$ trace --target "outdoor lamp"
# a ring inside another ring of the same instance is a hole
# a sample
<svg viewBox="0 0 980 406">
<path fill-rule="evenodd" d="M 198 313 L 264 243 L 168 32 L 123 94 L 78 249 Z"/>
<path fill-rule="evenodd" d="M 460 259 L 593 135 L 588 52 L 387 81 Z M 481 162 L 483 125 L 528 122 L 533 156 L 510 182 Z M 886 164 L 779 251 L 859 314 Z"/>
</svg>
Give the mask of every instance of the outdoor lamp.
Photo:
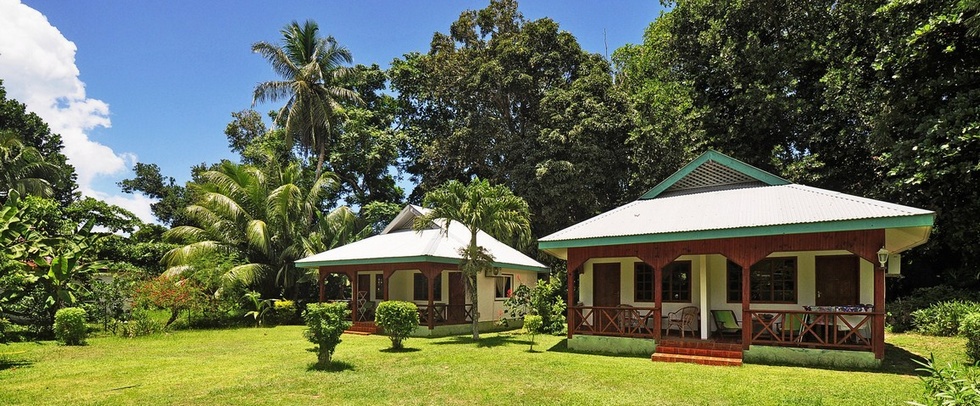
<svg viewBox="0 0 980 406">
<path fill-rule="evenodd" d="M 889 257 L 890 252 L 886 249 L 883 246 L 877 253 L 878 260 L 881 265 L 882 269 L 883 268 L 885 267 Z"/>
</svg>

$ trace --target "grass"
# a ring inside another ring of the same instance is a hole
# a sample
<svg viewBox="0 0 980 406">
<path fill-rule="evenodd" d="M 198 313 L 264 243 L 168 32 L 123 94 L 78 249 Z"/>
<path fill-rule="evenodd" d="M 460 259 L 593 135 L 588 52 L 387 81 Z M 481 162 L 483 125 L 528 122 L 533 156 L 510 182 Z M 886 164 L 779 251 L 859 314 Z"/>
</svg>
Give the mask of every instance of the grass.
<svg viewBox="0 0 980 406">
<path fill-rule="evenodd" d="M 464 337 L 429 339 L 413 338 L 405 342 L 407 350 L 391 351 L 386 337 L 345 335 L 334 357 L 335 365 L 323 371 L 313 367 L 316 357 L 301 334 L 303 327 L 288 327 L 185 331 L 133 339 L 106 337 L 90 339 L 87 347 L 64 347 L 51 342 L 17 343 L 0 347 L 0 404 L 513 404 L 577 404 L 724 405 L 760 404 L 783 405 L 872 405 L 899 404 L 919 398 L 922 389 L 914 372 L 915 364 L 898 358 L 935 353 L 939 362 L 965 362 L 963 340 L 905 334 L 889 336 L 888 362 L 878 371 L 847 371 L 777 366 L 712 367 L 686 364 L 653 363 L 646 357 L 623 357 L 566 352 L 563 337 L 537 335 L 534 353 L 528 351 L 527 335 L 486 333 L 478 343 Z"/>
</svg>

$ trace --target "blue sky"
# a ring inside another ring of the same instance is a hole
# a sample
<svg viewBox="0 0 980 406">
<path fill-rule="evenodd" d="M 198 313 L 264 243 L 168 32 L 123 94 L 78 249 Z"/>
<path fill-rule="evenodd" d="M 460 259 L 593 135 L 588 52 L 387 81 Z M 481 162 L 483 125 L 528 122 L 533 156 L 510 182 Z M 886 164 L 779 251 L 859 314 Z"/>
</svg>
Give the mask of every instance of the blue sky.
<svg viewBox="0 0 980 406">
<path fill-rule="evenodd" d="M 250 44 L 259 41 L 278 42 L 281 28 L 292 20 L 317 20 L 323 35 L 332 35 L 351 50 L 355 63 L 388 66 L 393 59 L 412 51 L 426 52 L 433 32 L 445 32 L 463 10 L 484 8 L 489 1 L 174 1 L 0 0 L 0 76 L 11 97 L 26 103 L 63 135 L 73 152 L 67 155 L 79 170 L 83 192 L 122 205 L 147 218 L 149 199 L 121 194 L 115 182 L 132 175 L 129 170 L 135 161 L 159 164 L 164 173 L 182 182 L 188 179 L 190 165 L 233 157 L 223 133 L 231 112 L 249 108 L 254 84 L 276 78 L 266 61 L 250 52 Z M 641 42 L 643 30 L 659 15 L 663 7 L 656 1 L 565 1 L 523 1 L 519 8 L 527 19 L 550 17 L 575 36 L 586 50 L 606 55 L 624 44 Z M 278 106 L 268 105 L 259 107 L 263 112 Z"/>
</svg>

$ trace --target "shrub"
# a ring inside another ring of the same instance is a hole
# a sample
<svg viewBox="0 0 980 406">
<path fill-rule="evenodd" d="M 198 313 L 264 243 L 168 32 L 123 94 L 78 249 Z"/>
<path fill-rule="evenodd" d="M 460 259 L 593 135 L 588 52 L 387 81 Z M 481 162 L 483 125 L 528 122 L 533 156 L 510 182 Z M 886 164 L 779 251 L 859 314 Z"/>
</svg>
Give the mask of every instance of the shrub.
<svg viewBox="0 0 980 406">
<path fill-rule="evenodd" d="M 87 333 L 86 318 L 86 313 L 84 309 L 72 307 L 66 307 L 58 310 L 55 315 L 54 329 L 57 340 L 66 345 L 84 345 Z"/>
<path fill-rule="evenodd" d="M 948 365 L 944 368 L 935 366 L 934 356 L 930 355 L 930 359 L 925 363 L 914 361 L 924 367 L 916 369 L 927 374 L 920 377 L 925 387 L 925 403 L 909 402 L 914 405 L 980 405 L 980 369 Z"/>
<path fill-rule="evenodd" d="M 308 329 L 304 333 L 305 337 L 315 345 L 313 349 L 318 355 L 317 366 L 324 367 L 329 365 L 333 354 L 337 346 L 341 341 L 341 334 L 351 326 L 351 322 L 346 319 L 351 315 L 346 303 L 310 303 L 307 307 L 304 317 Z"/>
<path fill-rule="evenodd" d="M 133 338 L 157 333 L 163 330 L 163 326 L 159 323 L 152 319 L 146 310 L 137 308 L 133 310 L 130 319 L 119 323 L 117 329 L 122 337 Z"/>
<path fill-rule="evenodd" d="M 251 310 L 246 313 L 244 317 L 253 317 L 256 327 L 261 326 L 272 306 L 272 302 L 268 299 L 262 300 L 259 292 L 252 291 L 245 294 L 242 299 L 246 299 L 247 305 Z"/>
<path fill-rule="evenodd" d="M 920 310 L 915 311 L 912 315 L 917 331 L 924 334 L 938 336 L 953 336 L 959 333 L 960 320 L 968 314 L 975 312 L 980 312 L 980 304 L 973 302 L 969 302 L 958 300 L 950 300 L 952 301 L 941 302 Z"/>
<path fill-rule="evenodd" d="M 9 331 L 12 330 L 13 325 L 7 318 L 0 317 L 0 343 L 5 343 L 10 341 L 9 335 Z"/>
<path fill-rule="evenodd" d="M 419 325 L 418 307 L 413 303 L 400 301 L 384 301 L 379 304 L 376 310 L 376 322 L 390 338 L 392 344 L 392 348 L 397 349 L 403 348 L 403 342 Z"/>
<path fill-rule="evenodd" d="M 164 327 L 170 326 L 177 318 L 180 311 L 191 309 L 199 302 L 200 296 L 199 292 L 189 280 L 174 280 L 164 276 L 153 279 L 145 282 L 136 289 L 134 295 L 137 304 L 141 306 L 150 306 L 170 310 L 171 315 Z"/>
<path fill-rule="evenodd" d="M 294 325 L 301 324 L 302 320 L 299 315 L 295 300 L 278 300 L 274 302 L 271 318 L 273 323 L 277 325 Z"/>
<path fill-rule="evenodd" d="M 526 332 L 531 335 L 531 342 L 529 351 L 533 351 L 534 340 L 535 336 L 540 330 L 543 324 L 543 320 L 541 316 L 537 315 L 524 315 L 524 321 L 523 325 Z"/>
<path fill-rule="evenodd" d="M 961 320 L 959 332 L 961 336 L 967 337 L 966 353 L 972 363 L 980 362 L 980 313 L 975 312 L 969 314 Z"/>
<path fill-rule="evenodd" d="M 980 301 L 980 296 L 977 292 L 955 289 L 948 286 L 937 286 L 917 289 L 910 294 L 887 304 L 887 315 L 886 322 L 890 327 L 892 332 L 899 333 L 916 329 L 912 314 L 917 310 L 924 309 L 943 301 L 955 300 L 974 301 Z"/>
<path fill-rule="evenodd" d="M 553 276 L 550 279 L 538 282 L 532 290 L 523 284 L 514 289 L 512 294 L 504 303 L 510 318 L 520 318 L 527 314 L 533 314 L 542 316 L 542 332 L 547 332 L 555 334 L 560 333 L 565 329 L 565 314 L 566 308 L 565 299 L 566 289 L 560 278 Z"/>
</svg>

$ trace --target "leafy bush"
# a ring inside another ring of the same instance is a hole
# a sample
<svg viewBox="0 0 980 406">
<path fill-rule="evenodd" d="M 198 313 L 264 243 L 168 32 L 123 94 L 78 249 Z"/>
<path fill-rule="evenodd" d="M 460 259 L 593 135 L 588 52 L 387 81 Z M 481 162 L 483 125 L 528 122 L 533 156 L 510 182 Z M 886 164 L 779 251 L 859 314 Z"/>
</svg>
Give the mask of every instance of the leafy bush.
<svg viewBox="0 0 980 406">
<path fill-rule="evenodd" d="M 87 334 L 86 317 L 86 313 L 84 309 L 72 307 L 66 307 L 58 310 L 55 315 L 54 329 L 57 340 L 66 345 L 84 345 Z"/>
<path fill-rule="evenodd" d="M 259 292 L 252 291 L 245 294 L 243 298 L 246 299 L 247 305 L 250 309 L 245 315 L 245 317 L 253 317 L 256 327 L 261 326 L 268 313 L 272 307 L 271 300 L 268 299 L 262 300 Z"/>
<path fill-rule="evenodd" d="M 927 308 L 918 310 L 912 314 L 917 331 L 924 334 L 939 336 L 953 336 L 958 334 L 960 326 L 960 320 L 968 314 L 976 312 L 980 312 L 980 303 L 957 300 L 952 300 L 935 304 Z"/>
<path fill-rule="evenodd" d="M 116 330 L 118 330 L 120 336 L 131 338 L 139 337 L 157 333 L 163 330 L 163 326 L 159 323 L 151 318 L 146 310 L 137 308 L 133 310 L 130 319 L 122 322 L 117 322 Z"/>
<path fill-rule="evenodd" d="M 8 331 L 12 330 L 13 324 L 7 319 L 0 316 L 0 343 L 5 343 L 10 341 L 9 335 Z"/>
<path fill-rule="evenodd" d="M 980 313 L 975 312 L 969 314 L 961 320 L 959 332 L 961 336 L 967 337 L 966 353 L 972 363 L 980 362 Z"/>
<path fill-rule="evenodd" d="M 153 307 L 170 310 L 171 315 L 164 327 L 169 327 L 177 318 L 180 311 L 190 309 L 199 303 L 200 295 L 198 290 L 187 280 L 176 280 L 162 276 L 145 282 L 136 288 L 134 295 L 137 306 Z"/>
<path fill-rule="evenodd" d="M 934 304 L 949 300 L 980 301 L 980 293 L 971 291 L 955 289 L 948 286 L 937 286 L 917 289 L 910 294 L 887 304 L 887 312 L 886 322 L 890 327 L 892 332 L 899 333 L 915 329 L 915 321 L 912 315 L 917 310 L 928 308 Z"/>
<path fill-rule="evenodd" d="M 308 329 L 304 332 L 304 336 L 315 345 L 313 351 L 317 352 L 318 356 L 317 366 L 324 367 L 329 365 L 333 354 L 337 346 L 341 341 L 341 334 L 351 326 L 351 322 L 346 319 L 351 315 L 346 303 L 310 303 L 307 307 L 304 317 Z"/>
<path fill-rule="evenodd" d="M 533 351 L 534 340 L 535 336 L 540 330 L 543 324 L 543 320 L 541 316 L 537 315 L 524 315 L 524 321 L 523 325 L 526 332 L 531 335 L 530 351 Z"/>
<path fill-rule="evenodd" d="M 274 302 L 271 316 L 272 322 L 276 325 L 294 325 L 301 324 L 302 320 L 299 315 L 297 306 L 295 301 L 289 300 L 278 300 Z"/>
<path fill-rule="evenodd" d="M 925 363 L 915 361 L 924 367 L 916 369 L 927 374 L 920 377 L 925 387 L 925 403 L 909 402 L 910 404 L 923 406 L 942 405 L 980 405 L 980 369 L 967 367 L 949 365 L 945 368 L 935 366 L 934 356 L 930 355 L 930 359 Z"/>
<path fill-rule="evenodd" d="M 376 310 L 376 322 L 384 331 L 389 337 L 392 343 L 392 348 L 397 349 L 403 348 L 403 342 L 419 325 L 418 307 L 413 303 L 400 301 L 384 301 L 379 304 Z"/>
<path fill-rule="evenodd" d="M 520 318 L 528 314 L 533 314 L 541 316 L 543 322 L 541 331 L 556 334 L 563 332 L 565 328 L 565 313 L 566 309 L 565 298 L 566 289 L 560 278 L 553 275 L 549 280 L 538 282 L 533 289 L 522 284 L 513 290 L 512 294 L 504 303 L 510 318 Z"/>
</svg>

